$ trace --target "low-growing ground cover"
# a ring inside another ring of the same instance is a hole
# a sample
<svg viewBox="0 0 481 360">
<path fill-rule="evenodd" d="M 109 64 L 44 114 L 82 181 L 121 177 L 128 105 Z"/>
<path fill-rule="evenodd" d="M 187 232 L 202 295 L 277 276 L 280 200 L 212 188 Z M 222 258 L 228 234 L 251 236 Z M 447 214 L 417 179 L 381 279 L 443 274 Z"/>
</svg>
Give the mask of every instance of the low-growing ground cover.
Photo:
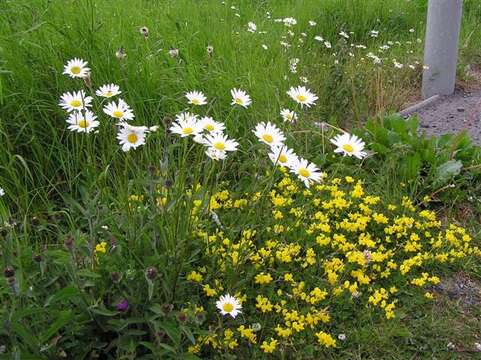
<svg viewBox="0 0 481 360">
<path fill-rule="evenodd" d="M 412 358 L 470 356 L 479 350 L 479 246 L 481 150 L 464 134 L 429 138 L 419 134 L 417 121 L 386 115 L 411 97 L 420 77 L 425 1 L 298 1 L 294 2 L 208 1 L 114 2 L 92 1 L 53 2 L 36 0 L 1 3 L 0 46 L 2 57 L 0 80 L 0 185 L 1 253 L 4 272 L 0 285 L 3 353 L 22 358 Z M 461 67 L 478 62 L 480 3 L 466 0 Z"/>
</svg>

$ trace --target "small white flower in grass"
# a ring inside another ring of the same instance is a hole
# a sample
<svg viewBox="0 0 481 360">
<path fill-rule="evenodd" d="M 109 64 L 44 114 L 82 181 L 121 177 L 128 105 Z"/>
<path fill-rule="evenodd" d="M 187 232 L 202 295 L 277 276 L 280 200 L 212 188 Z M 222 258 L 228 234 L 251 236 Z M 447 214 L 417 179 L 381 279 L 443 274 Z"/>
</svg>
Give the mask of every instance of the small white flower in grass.
<svg viewBox="0 0 481 360">
<path fill-rule="evenodd" d="M 301 181 L 303 181 L 306 187 L 309 188 L 311 183 L 316 182 L 320 182 L 322 175 L 319 168 L 315 164 L 311 163 L 304 159 L 300 158 L 297 162 L 290 164 L 290 169 L 292 173 L 296 174 Z"/>
<path fill-rule="evenodd" d="M 64 68 L 63 74 L 65 74 L 71 77 L 72 78 L 83 78 L 89 75 L 90 70 L 87 66 L 87 62 L 79 58 L 75 58 L 73 59 L 68 61 Z"/>
<path fill-rule="evenodd" d="M 250 97 L 245 91 L 238 89 L 235 88 L 231 90 L 231 92 L 232 100 L 231 105 L 237 105 L 242 106 L 246 109 L 252 102 Z"/>
<path fill-rule="evenodd" d="M 289 27 L 293 26 L 297 24 L 297 20 L 291 17 L 286 18 L 282 19 L 283 22 L 285 26 Z"/>
<path fill-rule="evenodd" d="M 120 88 L 118 85 L 112 84 L 107 84 L 102 86 L 97 90 L 96 91 L 96 95 L 102 97 L 109 98 L 120 94 L 121 93 Z"/>
<path fill-rule="evenodd" d="M 106 105 L 103 110 L 106 114 L 120 121 L 126 121 L 131 120 L 134 118 L 134 114 L 130 107 L 129 106 L 124 100 L 120 99 L 119 99 L 117 103 L 114 101 L 111 102 Z"/>
<path fill-rule="evenodd" d="M 310 26 L 316 26 L 317 24 L 315 21 L 311 20 L 308 22 Z"/>
<path fill-rule="evenodd" d="M 208 132 L 211 133 L 216 133 L 223 132 L 225 128 L 225 126 L 223 123 L 215 121 L 213 118 L 205 116 L 199 121 L 199 125 L 203 130 Z"/>
<path fill-rule="evenodd" d="M 207 104 L 207 100 L 203 93 L 199 91 L 190 91 L 192 92 L 187 92 L 185 95 L 187 99 L 188 99 L 190 104 L 197 105 L 203 105 Z"/>
<path fill-rule="evenodd" d="M 332 48 L 332 44 L 328 41 L 324 41 L 324 44 L 326 48 L 330 49 Z"/>
<path fill-rule="evenodd" d="M 172 133 L 180 135 L 182 137 L 187 137 L 192 135 L 194 136 L 201 133 L 203 130 L 201 126 L 200 127 L 199 122 L 196 117 L 196 116 L 189 113 L 182 113 L 176 116 L 176 120 L 169 129 Z"/>
<path fill-rule="evenodd" d="M 296 120 L 297 120 L 297 115 L 295 112 L 288 109 L 282 109 L 280 113 L 280 114 L 282 118 L 285 122 L 292 122 Z"/>
<path fill-rule="evenodd" d="M 68 128 L 69 130 L 79 132 L 89 133 L 99 126 L 99 121 L 96 120 L 97 116 L 95 116 L 91 111 L 87 110 L 84 113 L 77 111 L 70 114 L 68 119 L 66 120 L 69 125 Z"/>
<path fill-rule="evenodd" d="M 257 31 L 257 27 L 255 23 L 253 22 L 249 22 L 247 25 L 247 31 L 251 32 L 253 33 Z"/>
<path fill-rule="evenodd" d="M 267 122 L 268 123 L 261 122 L 256 125 L 256 127 L 253 131 L 260 141 L 270 146 L 282 146 L 286 138 L 281 130 L 277 128 L 273 123 Z"/>
<path fill-rule="evenodd" d="M 341 36 L 345 38 L 345 39 L 349 39 L 349 36 L 346 32 L 342 31 L 338 34 Z"/>
<path fill-rule="evenodd" d="M 271 160 L 273 164 L 278 165 L 282 167 L 288 167 L 292 164 L 296 164 L 299 160 L 297 156 L 293 151 L 293 150 L 288 148 L 284 146 L 277 146 L 273 147 L 268 155 Z"/>
<path fill-rule="evenodd" d="M 266 44 L 262 44 L 261 46 L 264 50 L 268 50 L 268 46 Z"/>
<path fill-rule="evenodd" d="M 351 135 L 347 133 L 339 134 L 329 141 L 338 147 L 334 151 L 337 153 L 341 153 L 345 156 L 353 156 L 357 158 L 361 159 L 368 154 L 364 151 L 365 143 L 361 139 L 354 135 Z"/>
<path fill-rule="evenodd" d="M 0 197 L 3 197 L 5 194 L 5 192 L 3 188 L 1 186 L 0 189 Z"/>
<path fill-rule="evenodd" d="M 69 112 L 82 110 L 87 107 L 91 107 L 92 97 L 86 96 L 85 91 L 81 90 L 79 91 L 70 93 L 70 92 L 64 93 L 61 97 L 59 105 L 65 110 Z"/>
<path fill-rule="evenodd" d="M 314 40 L 321 42 L 322 42 L 324 41 L 323 37 L 322 37 L 318 35 L 317 34 L 314 38 Z"/>
<path fill-rule="evenodd" d="M 239 145 L 236 141 L 228 139 L 226 135 L 222 133 L 215 133 L 213 134 L 209 134 L 205 136 L 205 145 L 214 149 L 221 152 L 231 152 L 236 151 Z"/>
<path fill-rule="evenodd" d="M 122 146 L 122 149 L 125 153 L 131 149 L 135 149 L 141 145 L 145 144 L 145 139 L 147 131 L 148 133 L 148 128 L 145 126 L 132 126 L 126 123 L 121 123 L 117 136 L 117 138 Z"/>
<path fill-rule="evenodd" d="M 302 108 L 305 104 L 305 106 L 308 107 L 315 104 L 315 102 L 318 98 L 317 96 L 304 86 L 298 86 L 297 88 L 295 87 L 291 87 L 287 93 L 291 98 L 301 105 Z"/>
<path fill-rule="evenodd" d="M 228 294 L 224 295 L 222 295 L 216 303 L 216 306 L 219 310 L 222 315 L 229 315 L 235 318 L 238 314 L 242 312 L 241 310 L 242 306 L 239 300 L 232 296 Z"/>
<path fill-rule="evenodd" d="M 222 151 L 219 151 L 214 148 L 210 147 L 209 146 L 205 152 L 205 153 L 207 156 L 216 161 L 223 160 L 227 157 L 227 153 Z"/>
</svg>

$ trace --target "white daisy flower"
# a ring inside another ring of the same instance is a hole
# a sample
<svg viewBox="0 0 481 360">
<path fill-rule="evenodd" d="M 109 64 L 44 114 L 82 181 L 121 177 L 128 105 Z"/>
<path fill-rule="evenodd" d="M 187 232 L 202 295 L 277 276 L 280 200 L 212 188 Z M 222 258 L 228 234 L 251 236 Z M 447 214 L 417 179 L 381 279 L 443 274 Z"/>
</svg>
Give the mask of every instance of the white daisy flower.
<svg viewBox="0 0 481 360">
<path fill-rule="evenodd" d="M 280 113 L 280 114 L 282 118 L 285 122 L 292 122 L 297 120 L 297 115 L 295 112 L 288 109 L 282 109 Z"/>
<path fill-rule="evenodd" d="M 145 126 L 132 126 L 126 123 L 122 123 L 120 127 L 117 135 L 117 139 L 118 139 L 123 151 L 126 152 L 131 149 L 135 149 L 141 145 L 145 144 L 145 139 L 147 131 L 148 133 L 148 128 Z"/>
<path fill-rule="evenodd" d="M 219 151 L 212 147 L 208 147 L 206 151 L 205 152 L 206 155 L 212 159 L 217 161 L 222 160 L 223 160 L 227 157 L 227 153 L 222 151 Z"/>
<path fill-rule="evenodd" d="M 289 96 L 303 107 L 304 105 L 308 107 L 315 104 L 315 102 L 318 98 L 317 96 L 308 89 L 307 89 L 303 86 L 298 86 L 297 88 L 295 87 L 291 87 L 287 93 Z"/>
<path fill-rule="evenodd" d="M 5 194 L 5 192 L 3 188 L 1 186 L 0 189 L 0 197 L 3 197 Z"/>
<path fill-rule="evenodd" d="M 117 95 L 121 93 L 120 88 L 118 85 L 112 84 L 107 84 L 102 86 L 97 90 L 96 91 L 96 95 L 102 97 L 109 98 Z"/>
<path fill-rule="evenodd" d="M 216 133 L 212 134 L 205 135 L 205 145 L 213 148 L 218 151 L 223 152 L 231 152 L 236 151 L 239 145 L 236 141 L 228 139 L 226 135 L 222 133 Z"/>
<path fill-rule="evenodd" d="M 183 112 L 178 114 L 177 114 L 175 119 L 177 122 L 186 121 L 192 120 L 197 121 L 197 115 L 189 112 Z"/>
<path fill-rule="evenodd" d="M 215 121 L 213 118 L 205 116 L 199 121 L 199 126 L 204 130 L 210 133 L 216 133 L 223 132 L 225 128 L 225 126 L 223 123 Z"/>
<path fill-rule="evenodd" d="M 268 155 L 274 165 L 278 165 L 282 167 L 288 167 L 292 164 L 299 162 L 297 155 L 293 151 L 293 150 L 288 148 L 284 146 L 277 146 L 273 147 Z"/>
<path fill-rule="evenodd" d="M 135 117 L 133 111 L 125 101 L 121 99 L 119 99 L 117 103 L 114 101 L 111 102 L 106 105 L 103 110 L 106 114 L 120 121 L 126 121 L 131 120 Z"/>
<path fill-rule="evenodd" d="M 282 20 L 285 26 L 289 27 L 293 26 L 297 24 L 297 20 L 291 17 L 287 17 L 289 18 L 285 18 Z"/>
<path fill-rule="evenodd" d="M 187 113 L 182 113 L 177 116 L 177 121 L 173 123 L 169 130 L 173 133 L 181 136 L 182 137 L 187 137 L 191 135 L 196 135 L 201 133 L 203 129 L 199 124 L 199 122 L 196 117 L 191 114 Z"/>
<path fill-rule="evenodd" d="M 207 104 L 206 98 L 202 92 L 198 91 L 190 91 L 192 92 L 187 92 L 185 95 L 188 100 L 189 100 L 189 104 L 198 105 L 203 105 Z"/>
<path fill-rule="evenodd" d="M 249 95 L 244 91 L 239 89 L 235 88 L 231 90 L 232 100 L 231 105 L 239 105 L 245 107 L 243 108 L 247 108 L 252 102 Z"/>
<path fill-rule="evenodd" d="M 368 154 L 364 151 L 365 144 L 361 139 L 354 135 L 350 135 L 348 132 L 343 134 L 339 134 L 329 141 L 338 147 L 334 151 L 337 153 L 341 153 L 345 156 L 354 156 L 360 160 Z"/>
<path fill-rule="evenodd" d="M 311 20 L 308 22 L 310 26 L 316 26 L 317 24 L 315 21 Z"/>
<path fill-rule="evenodd" d="M 228 294 L 224 295 L 222 295 L 216 303 L 216 306 L 219 310 L 222 315 L 231 315 L 234 319 L 239 313 L 243 312 L 241 310 L 242 306 L 239 300 L 232 296 Z"/>
<path fill-rule="evenodd" d="M 90 71 L 90 70 L 87 66 L 87 62 L 79 58 L 75 58 L 68 61 L 64 68 L 63 74 L 65 74 L 71 77 L 72 78 L 83 78 L 89 75 Z"/>
<path fill-rule="evenodd" d="M 249 22 L 247 25 L 247 31 L 254 33 L 257 31 L 257 27 L 255 23 L 253 22 Z"/>
<path fill-rule="evenodd" d="M 263 142 L 268 145 L 272 147 L 273 146 L 282 146 L 286 138 L 281 130 L 279 129 L 273 124 L 269 122 L 266 123 L 262 122 L 257 124 L 256 128 L 253 130 L 254 134 L 258 137 L 259 141 Z"/>
<path fill-rule="evenodd" d="M 59 105 L 65 110 L 69 112 L 82 110 L 87 107 L 91 107 L 92 97 L 86 96 L 85 91 L 81 90 L 80 91 L 71 93 L 69 92 L 64 93 L 61 97 Z"/>
<path fill-rule="evenodd" d="M 98 127 L 100 123 L 96 120 L 97 116 L 96 117 L 92 111 L 86 110 L 84 113 L 77 111 L 70 114 L 68 119 L 66 120 L 69 125 L 68 128 L 69 130 L 79 132 L 90 133 Z"/>
<path fill-rule="evenodd" d="M 306 187 L 309 188 L 311 183 L 316 182 L 320 182 L 321 178 L 322 178 L 322 174 L 315 164 L 311 163 L 304 159 L 300 158 L 298 161 L 290 164 L 290 168 L 292 173 L 296 174 L 301 181 L 303 181 Z"/>
</svg>

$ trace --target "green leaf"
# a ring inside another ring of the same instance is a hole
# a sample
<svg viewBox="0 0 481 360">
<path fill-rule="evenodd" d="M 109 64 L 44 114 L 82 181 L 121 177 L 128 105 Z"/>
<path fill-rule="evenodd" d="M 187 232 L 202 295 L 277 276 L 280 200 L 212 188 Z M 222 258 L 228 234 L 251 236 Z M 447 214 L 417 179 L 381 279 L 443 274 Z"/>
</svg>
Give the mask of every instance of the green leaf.
<svg viewBox="0 0 481 360">
<path fill-rule="evenodd" d="M 69 286 L 62 289 L 58 291 L 54 294 L 49 297 L 46 302 L 44 306 L 46 307 L 57 302 L 62 301 L 64 302 L 70 300 L 70 299 L 79 295 L 79 290 L 73 286 Z"/>
<path fill-rule="evenodd" d="M 447 182 L 455 176 L 460 174 L 463 164 L 461 161 L 457 160 L 449 160 L 441 165 L 437 168 L 436 177 L 435 181 L 440 185 L 445 183 Z"/>
<path fill-rule="evenodd" d="M 115 316 L 119 314 L 117 313 L 119 312 L 110 310 L 103 308 L 91 308 L 90 311 L 96 314 L 106 316 Z"/>
<path fill-rule="evenodd" d="M 63 327 L 67 324 L 72 321 L 73 317 L 72 311 L 70 310 L 64 310 L 66 311 L 61 311 L 58 317 L 45 333 L 42 334 L 40 339 L 40 343 L 44 343 L 46 342 Z"/>
</svg>

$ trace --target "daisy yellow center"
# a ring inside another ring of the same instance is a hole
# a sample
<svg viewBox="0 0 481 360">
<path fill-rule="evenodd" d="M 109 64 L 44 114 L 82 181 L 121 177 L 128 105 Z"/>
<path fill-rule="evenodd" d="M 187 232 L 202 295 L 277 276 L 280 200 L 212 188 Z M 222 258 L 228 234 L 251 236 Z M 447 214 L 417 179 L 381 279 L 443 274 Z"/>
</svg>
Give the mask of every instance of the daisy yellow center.
<svg viewBox="0 0 481 360">
<path fill-rule="evenodd" d="M 105 96 L 109 97 L 113 96 L 113 95 L 112 91 L 107 91 L 105 94 Z"/>
<path fill-rule="evenodd" d="M 223 310 L 228 313 L 232 312 L 234 308 L 234 305 L 230 303 L 225 303 L 223 306 Z"/>
<path fill-rule="evenodd" d="M 283 154 L 282 153 L 279 157 L 278 161 L 281 163 L 286 163 L 287 161 L 287 156 Z"/>
<path fill-rule="evenodd" d="M 349 152 L 347 153 L 352 153 L 354 149 L 352 145 L 348 144 L 344 144 L 342 147 L 344 151 Z"/>
<path fill-rule="evenodd" d="M 225 150 L 225 143 L 221 142 L 217 142 L 213 144 L 214 148 L 221 151 Z"/>
<path fill-rule="evenodd" d="M 76 75 L 80 73 L 81 72 L 81 68 L 78 66 L 75 66 L 71 67 L 71 71 L 73 75 L 74 74 Z"/>
<path fill-rule="evenodd" d="M 87 120 L 83 119 L 82 119 L 78 121 L 78 126 L 81 128 L 87 128 L 89 124 L 89 122 Z"/>
<path fill-rule="evenodd" d="M 209 131 L 213 131 L 214 130 L 214 126 L 211 124 L 207 124 L 204 126 L 204 130 L 205 129 Z"/>
<path fill-rule="evenodd" d="M 310 176 L 310 172 L 305 168 L 301 168 L 298 170 L 299 176 L 300 174 L 303 178 L 304 177 L 308 178 Z"/>
<path fill-rule="evenodd" d="M 133 144 L 137 143 L 138 137 L 135 133 L 132 133 L 127 136 L 128 143 L 129 142 Z"/>
<path fill-rule="evenodd" d="M 182 132 L 187 135 L 192 133 L 193 132 L 193 128 L 191 127 L 187 127 L 183 128 Z"/>
<path fill-rule="evenodd" d="M 70 104 L 73 107 L 80 107 L 82 103 L 80 100 L 76 99 L 75 99 L 71 101 Z"/>
<path fill-rule="evenodd" d="M 242 99 L 238 97 L 235 99 L 235 103 L 239 105 L 242 105 L 243 103 Z"/>
<path fill-rule="evenodd" d="M 197 105 L 201 104 L 200 103 L 200 100 L 196 98 L 195 98 L 191 100 L 192 104 Z"/>
<path fill-rule="evenodd" d="M 296 97 L 299 102 L 305 102 L 306 100 L 306 96 L 301 94 L 302 95 L 297 95 L 297 97 Z"/>
<path fill-rule="evenodd" d="M 116 118 L 120 118 L 124 115 L 123 111 L 117 110 L 115 111 L 113 111 L 112 115 Z"/>
<path fill-rule="evenodd" d="M 269 143 L 272 143 L 273 141 L 273 136 L 269 134 L 264 134 L 263 136 L 262 134 L 262 138 L 265 142 Z"/>
</svg>

